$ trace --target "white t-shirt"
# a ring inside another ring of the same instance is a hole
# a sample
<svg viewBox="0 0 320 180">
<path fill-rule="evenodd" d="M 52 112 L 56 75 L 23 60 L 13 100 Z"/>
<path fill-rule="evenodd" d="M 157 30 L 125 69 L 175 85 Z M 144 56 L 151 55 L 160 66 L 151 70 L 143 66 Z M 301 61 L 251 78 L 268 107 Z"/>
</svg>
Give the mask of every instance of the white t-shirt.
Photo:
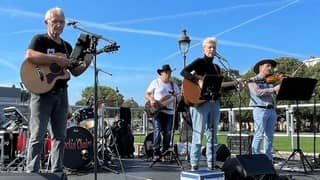
<svg viewBox="0 0 320 180">
<path fill-rule="evenodd" d="M 150 84 L 147 89 L 147 92 L 152 94 L 151 95 L 156 101 L 160 100 L 164 97 L 168 95 L 172 95 L 172 89 L 171 84 L 170 82 L 166 83 L 162 82 L 163 81 L 159 78 L 155 79 L 150 83 Z M 167 109 L 160 111 L 169 114 L 173 114 L 173 108 L 174 102 L 170 103 L 166 106 Z M 180 90 L 176 83 L 173 83 L 174 90 L 174 94 L 175 96 L 179 94 L 180 94 Z M 170 110 L 167 110 L 168 109 Z"/>
</svg>

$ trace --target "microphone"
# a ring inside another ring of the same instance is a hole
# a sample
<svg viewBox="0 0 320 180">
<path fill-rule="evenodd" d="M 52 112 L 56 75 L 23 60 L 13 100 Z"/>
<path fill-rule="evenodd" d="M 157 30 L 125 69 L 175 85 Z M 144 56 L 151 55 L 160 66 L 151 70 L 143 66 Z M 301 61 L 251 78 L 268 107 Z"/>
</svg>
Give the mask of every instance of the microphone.
<svg viewBox="0 0 320 180">
<path fill-rule="evenodd" d="M 215 56 L 220 60 L 225 62 L 229 62 L 217 52 L 216 51 Z"/>
<path fill-rule="evenodd" d="M 215 55 L 218 59 L 223 60 L 224 58 L 217 52 L 216 51 Z"/>
<path fill-rule="evenodd" d="M 76 21 L 73 21 L 71 20 L 67 22 L 66 25 L 71 26 L 75 25 L 80 22 Z"/>
</svg>

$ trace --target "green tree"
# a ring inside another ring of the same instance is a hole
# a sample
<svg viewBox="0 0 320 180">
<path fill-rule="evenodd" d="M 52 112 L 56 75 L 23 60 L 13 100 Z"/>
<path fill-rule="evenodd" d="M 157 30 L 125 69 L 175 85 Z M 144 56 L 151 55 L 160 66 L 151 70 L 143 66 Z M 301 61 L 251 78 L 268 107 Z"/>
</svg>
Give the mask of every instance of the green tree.
<svg viewBox="0 0 320 180">
<path fill-rule="evenodd" d="M 114 107 L 120 106 L 124 101 L 123 99 L 123 95 L 122 95 L 118 92 L 112 88 L 105 86 L 99 86 L 98 89 L 98 100 L 102 100 L 105 104 L 105 106 L 109 106 Z M 89 97 L 94 95 L 94 89 L 92 86 L 88 86 L 90 87 L 87 87 L 82 91 L 81 100 L 77 101 L 76 104 L 77 105 L 86 105 L 87 101 Z"/>
<path fill-rule="evenodd" d="M 139 107 L 139 104 L 132 98 L 130 99 L 125 100 L 122 104 L 122 107 L 137 108 Z"/>
</svg>

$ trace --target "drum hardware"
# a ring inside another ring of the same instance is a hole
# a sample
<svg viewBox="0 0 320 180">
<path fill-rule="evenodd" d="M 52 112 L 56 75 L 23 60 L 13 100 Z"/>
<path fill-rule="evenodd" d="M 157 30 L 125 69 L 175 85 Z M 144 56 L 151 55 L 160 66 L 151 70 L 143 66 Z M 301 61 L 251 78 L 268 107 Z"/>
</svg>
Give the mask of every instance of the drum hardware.
<svg viewBox="0 0 320 180">
<path fill-rule="evenodd" d="M 4 170 L 20 170 L 24 168 L 25 166 L 25 159 L 27 151 L 27 140 L 28 138 L 27 129 L 21 129 L 23 130 L 15 131 L 7 131 L 3 132 L 4 138 L 4 146 L 2 147 L 4 151 L 4 156 L 1 156 L 1 160 L 3 164 L 7 161 L 9 163 L 5 166 L 4 167 L 3 165 Z M 7 157 L 6 158 L 6 159 L 3 158 Z"/>
<path fill-rule="evenodd" d="M 23 126 L 27 126 L 28 122 L 27 118 L 15 107 L 11 106 L 12 107 L 7 107 L 3 109 L 5 117 L 10 121 L 7 123 L 6 124 L 6 129 L 9 130 L 17 130 L 21 127 Z"/>
</svg>

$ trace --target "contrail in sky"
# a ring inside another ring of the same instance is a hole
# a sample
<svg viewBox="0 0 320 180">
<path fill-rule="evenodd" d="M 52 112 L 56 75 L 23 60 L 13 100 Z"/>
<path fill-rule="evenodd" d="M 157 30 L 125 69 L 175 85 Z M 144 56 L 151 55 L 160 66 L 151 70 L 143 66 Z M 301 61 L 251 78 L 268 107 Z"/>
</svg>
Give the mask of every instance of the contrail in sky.
<svg viewBox="0 0 320 180">
<path fill-rule="evenodd" d="M 149 30 L 136 29 L 130 28 L 126 28 L 118 27 L 106 24 L 77 20 L 81 23 L 85 24 L 87 26 L 102 29 L 114 31 L 133 33 L 140 34 L 158 36 L 167 37 L 176 39 L 180 37 L 180 34 L 176 34 L 164 32 Z M 305 55 L 289 52 L 283 51 L 276 49 L 261 46 L 257 45 L 237 42 L 228 41 L 224 41 L 219 38 L 219 43 L 227 45 L 235 46 L 240 47 L 245 47 L 262 50 L 264 51 L 283 54 L 296 56 L 297 57 L 306 57 Z M 255 21 L 272 14 L 288 7 L 300 1 L 296 0 L 287 4 L 276 9 L 255 17 L 237 25 L 227 29 L 213 36 L 217 37 L 241 27 L 247 24 Z M 16 9 L 8 9 L 0 8 L 0 12 L 4 12 L 9 14 L 13 16 L 27 16 L 37 18 L 43 18 L 43 15 L 38 13 L 23 11 Z M 212 13 L 214 10 L 208 10 L 201 13 L 199 11 L 170 16 L 175 18 L 184 16 L 189 15 L 205 14 Z M 220 11 L 229 9 L 234 8 L 246 7 L 250 7 L 274 4 L 275 2 L 269 3 L 264 3 L 248 5 L 242 5 L 226 8 L 219 9 Z M 200 45 L 203 38 L 192 37 L 193 40 L 199 40 L 200 42 L 193 45 L 189 48 L 197 47 L 196 46 Z M 164 58 L 161 60 L 165 61 L 178 54 L 180 52 L 176 52 Z M 13 33 L 17 34 L 21 33 L 35 31 L 33 30 L 23 30 L 14 32 Z M 144 18 L 147 19 L 154 19 L 152 20 L 160 19 L 160 16 L 154 18 Z M 161 16 L 162 17 L 170 17 L 168 16 Z"/>
<path fill-rule="evenodd" d="M 232 27 L 214 35 L 216 37 L 218 37 L 228 32 L 230 32 L 243 26 L 247 24 L 255 21 L 272 14 L 282 10 L 298 2 L 299 2 L 299 0 L 295 0 L 285 5 L 273 10 L 263 14 L 250 19 L 244 22 Z M 302 57 L 307 57 L 304 55 L 298 54 L 282 51 L 277 50 L 270 48 L 263 47 L 255 45 L 250 45 L 251 49 L 252 48 L 278 53 L 281 52 L 287 55 L 290 55 L 295 54 L 295 56 Z M 175 56 L 180 53 L 177 51 L 173 53 L 162 59 L 164 61 L 165 61 Z M 197 43 L 190 46 L 190 49 L 198 46 L 202 43 L 201 41 Z M 249 44 L 235 43 L 233 43 L 239 45 L 237 46 L 244 45 L 241 47 L 248 47 Z M 223 42 L 222 40 L 220 41 L 219 39 L 219 42 Z M 230 42 L 229 45 L 231 45 Z"/>
<path fill-rule="evenodd" d="M 269 6 L 281 4 L 284 2 L 287 2 L 287 0 L 285 1 L 281 1 L 283 2 L 275 1 L 266 3 L 246 4 L 233 6 L 229 7 L 223 8 L 216 9 L 218 8 L 207 10 L 203 10 L 195 11 L 184 13 L 172 15 L 160 16 L 144 18 L 127 20 L 114 22 L 105 23 L 111 25 L 130 24 L 139 23 L 148 21 L 152 21 L 169 19 L 173 19 L 186 17 L 195 16 L 205 16 L 212 13 L 216 13 L 233 10 L 243 8 L 250 8 L 254 7 L 255 8 L 263 6 Z"/>
<path fill-rule="evenodd" d="M 17 72 L 19 72 L 19 67 L 14 64 L 10 63 L 11 61 L 10 60 L 0 59 L 0 64 L 2 64 L 2 65 L 11 69 Z"/>
</svg>

